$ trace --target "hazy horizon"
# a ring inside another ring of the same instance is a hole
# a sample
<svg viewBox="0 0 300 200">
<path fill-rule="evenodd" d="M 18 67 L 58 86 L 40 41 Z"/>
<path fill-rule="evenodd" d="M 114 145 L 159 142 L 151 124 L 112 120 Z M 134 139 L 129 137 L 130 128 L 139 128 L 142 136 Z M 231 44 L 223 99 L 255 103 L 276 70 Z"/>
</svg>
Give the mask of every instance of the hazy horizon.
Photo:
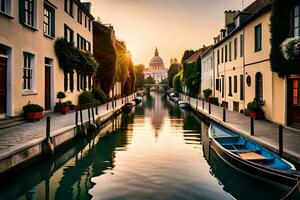
<svg viewBox="0 0 300 200">
<path fill-rule="evenodd" d="M 213 43 L 213 37 L 217 36 L 221 28 L 224 27 L 224 10 L 242 10 L 242 0 L 185 0 L 91 0 L 92 4 L 92 13 L 97 20 L 98 16 L 104 24 L 108 23 L 113 25 L 116 32 L 116 36 L 126 42 L 128 50 L 131 52 L 134 64 L 143 64 L 148 67 L 150 59 L 154 56 L 154 52 L 156 47 L 158 48 L 160 55 L 164 61 L 165 67 L 169 67 L 171 58 L 177 58 L 179 61 L 185 49 L 198 49 L 205 45 L 209 45 Z M 244 7 L 245 7 L 255 0 L 244 0 Z"/>
</svg>

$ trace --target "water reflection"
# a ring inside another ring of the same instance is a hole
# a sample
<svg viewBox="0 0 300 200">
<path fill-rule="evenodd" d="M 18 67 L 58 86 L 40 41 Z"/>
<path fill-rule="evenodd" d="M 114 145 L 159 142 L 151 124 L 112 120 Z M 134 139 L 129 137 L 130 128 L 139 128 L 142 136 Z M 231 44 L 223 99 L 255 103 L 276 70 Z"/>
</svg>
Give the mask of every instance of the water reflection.
<svg viewBox="0 0 300 200">
<path fill-rule="evenodd" d="M 80 200 L 91 199 L 235 199 L 253 199 L 253 193 L 258 200 L 263 198 L 265 193 L 269 195 L 263 199 L 275 199 L 283 194 L 280 190 L 274 192 L 273 187 L 245 176 L 228 167 L 209 150 L 207 132 L 208 126 L 197 118 L 192 112 L 182 111 L 164 96 L 156 93 L 152 93 L 147 95 L 143 103 L 133 109 L 132 113 L 120 116 L 107 125 L 97 136 L 81 141 L 77 141 L 61 150 L 52 161 L 41 161 L 24 170 L 19 174 L 17 180 L 13 179 L 1 182 L 0 199 L 76 199 Z"/>
</svg>

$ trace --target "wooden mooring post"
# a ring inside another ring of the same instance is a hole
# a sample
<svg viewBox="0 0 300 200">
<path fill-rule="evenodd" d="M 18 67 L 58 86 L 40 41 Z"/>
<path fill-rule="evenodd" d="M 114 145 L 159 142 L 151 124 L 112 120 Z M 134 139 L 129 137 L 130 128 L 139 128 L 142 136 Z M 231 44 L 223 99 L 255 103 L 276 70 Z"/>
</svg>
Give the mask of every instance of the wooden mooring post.
<svg viewBox="0 0 300 200">
<path fill-rule="evenodd" d="M 226 122 L 226 108 L 223 107 L 223 122 Z"/>
<path fill-rule="evenodd" d="M 253 136 L 254 136 L 254 117 L 251 116 L 250 119 L 250 135 Z"/>
<path fill-rule="evenodd" d="M 281 125 L 279 125 L 279 154 L 282 158 L 283 154 L 283 126 Z"/>
</svg>

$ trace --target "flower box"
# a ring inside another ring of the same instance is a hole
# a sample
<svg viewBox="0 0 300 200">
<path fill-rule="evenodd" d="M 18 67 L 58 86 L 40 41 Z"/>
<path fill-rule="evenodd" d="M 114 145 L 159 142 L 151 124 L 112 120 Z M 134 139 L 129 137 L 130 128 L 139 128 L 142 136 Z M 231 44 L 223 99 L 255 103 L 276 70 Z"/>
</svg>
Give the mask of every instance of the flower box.
<svg viewBox="0 0 300 200">
<path fill-rule="evenodd" d="M 43 112 L 42 111 L 40 112 L 27 112 L 26 115 L 26 119 L 32 121 L 38 120 L 42 118 L 43 116 Z"/>
<path fill-rule="evenodd" d="M 63 114 L 65 114 L 70 111 L 70 106 L 60 106 L 60 112 Z"/>
</svg>

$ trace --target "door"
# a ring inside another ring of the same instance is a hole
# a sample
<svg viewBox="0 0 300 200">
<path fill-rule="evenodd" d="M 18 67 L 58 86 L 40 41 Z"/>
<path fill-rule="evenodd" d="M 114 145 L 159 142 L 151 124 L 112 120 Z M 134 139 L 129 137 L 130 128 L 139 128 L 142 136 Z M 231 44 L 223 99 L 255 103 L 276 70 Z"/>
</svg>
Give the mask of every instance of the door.
<svg viewBox="0 0 300 200">
<path fill-rule="evenodd" d="M 7 80 L 7 58 L 3 57 L 0 57 L 0 114 L 6 113 L 6 100 L 7 86 L 6 88 Z"/>
<path fill-rule="evenodd" d="M 51 108 L 51 67 L 47 66 L 45 66 L 45 110 L 50 110 Z"/>
<path fill-rule="evenodd" d="M 292 119 L 291 120 L 292 123 L 300 124 L 300 79 L 293 79 L 292 82 L 292 89 L 293 87 L 292 93 L 293 93 L 292 97 L 292 102 L 291 111 L 290 109 Z"/>
</svg>

